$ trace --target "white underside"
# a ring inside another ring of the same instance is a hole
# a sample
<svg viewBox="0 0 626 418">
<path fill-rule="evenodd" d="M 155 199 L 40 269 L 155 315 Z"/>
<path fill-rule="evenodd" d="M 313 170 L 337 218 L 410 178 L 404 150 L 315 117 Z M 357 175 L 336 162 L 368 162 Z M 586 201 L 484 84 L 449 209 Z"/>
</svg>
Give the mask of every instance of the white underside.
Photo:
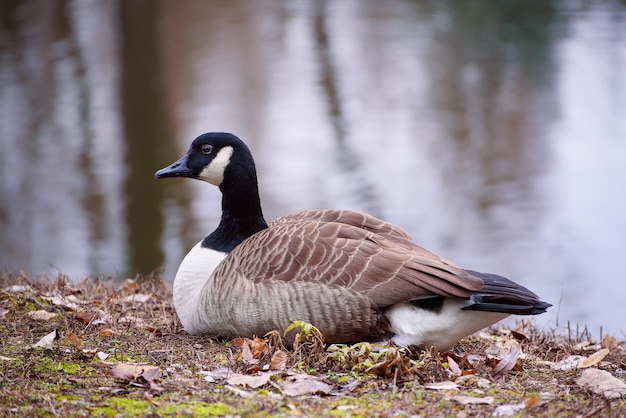
<svg viewBox="0 0 626 418">
<path fill-rule="evenodd" d="M 202 242 L 198 242 L 190 251 L 182 261 L 175 278 L 173 286 L 173 293 L 174 305 L 178 316 L 185 330 L 191 334 L 198 334 L 206 331 L 203 324 L 200 320 L 200 308 L 198 301 L 200 295 L 215 269 L 227 254 L 225 253 L 201 247 Z"/>
<path fill-rule="evenodd" d="M 441 310 L 437 312 L 419 308 L 409 303 L 403 303 L 392 306 L 385 314 L 390 323 L 394 335 L 393 340 L 396 344 L 404 346 L 414 345 L 426 347 L 435 346 L 440 350 L 449 350 L 461 339 L 481 329 L 489 326 L 508 316 L 509 314 L 489 312 L 462 310 L 463 307 L 467 305 L 468 301 L 461 299 L 445 299 Z"/>
</svg>

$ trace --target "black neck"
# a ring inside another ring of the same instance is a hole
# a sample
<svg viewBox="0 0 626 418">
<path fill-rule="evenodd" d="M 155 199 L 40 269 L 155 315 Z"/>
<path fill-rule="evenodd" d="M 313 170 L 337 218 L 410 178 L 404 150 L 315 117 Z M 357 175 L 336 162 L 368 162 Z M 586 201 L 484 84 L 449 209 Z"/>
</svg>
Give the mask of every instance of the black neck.
<svg viewBox="0 0 626 418">
<path fill-rule="evenodd" d="M 228 253 L 243 241 L 258 232 L 268 227 L 263 215 L 255 178 L 251 184 L 234 187 L 221 186 L 222 195 L 222 215 L 220 223 L 216 230 L 204 239 L 202 245 L 204 247 Z"/>
</svg>

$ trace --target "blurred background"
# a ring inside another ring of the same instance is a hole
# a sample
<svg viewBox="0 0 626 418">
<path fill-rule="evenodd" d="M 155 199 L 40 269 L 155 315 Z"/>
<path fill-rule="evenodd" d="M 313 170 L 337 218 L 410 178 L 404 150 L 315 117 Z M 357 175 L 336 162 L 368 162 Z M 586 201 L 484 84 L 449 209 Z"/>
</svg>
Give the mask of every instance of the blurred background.
<svg viewBox="0 0 626 418">
<path fill-rule="evenodd" d="M 555 307 L 535 320 L 541 326 L 587 325 L 591 331 L 625 336 L 626 278 L 621 262 L 626 258 L 626 5 L 621 1 L 340 0 L 336 1 L 262 0 L 131 0 L 0 0 L 0 268 L 9 273 L 27 272 L 32 276 L 67 274 L 72 280 L 109 275 L 124 278 L 158 271 L 171 283 L 183 255 L 217 225 L 220 215 L 220 193 L 214 186 L 186 179 L 153 180 L 153 172 L 179 158 L 196 136 L 207 131 L 232 131 L 247 142 L 255 155 L 266 219 L 313 207 L 363 210 L 404 227 L 417 242 L 467 268 L 504 275 L 532 289 Z"/>
</svg>

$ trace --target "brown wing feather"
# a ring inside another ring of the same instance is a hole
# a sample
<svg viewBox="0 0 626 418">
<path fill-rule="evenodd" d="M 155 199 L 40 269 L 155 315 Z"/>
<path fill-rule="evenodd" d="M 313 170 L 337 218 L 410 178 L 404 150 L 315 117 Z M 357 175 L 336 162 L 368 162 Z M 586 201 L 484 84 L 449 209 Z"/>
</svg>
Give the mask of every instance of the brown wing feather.
<svg viewBox="0 0 626 418">
<path fill-rule="evenodd" d="M 428 257 L 445 264 L 457 267 L 453 262 L 416 245 L 412 240 L 411 236 L 402 228 L 394 224 L 387 222 L 368 214 L 346 210 L 308 210 L 294 213 L 286 216 L 280 217 L 270 222 L 270 227 L 276 225 L 287 223 L 298 223 L 306 220 L 315 221 L 326 223 L 334 222 L 353 226 L 373 233 L 407 249 L 412 250 L 417 246 L 424 257 Z"/>
<path fill-rule="evenodd" d="M 288 282 L 305 282 L 335 288 L 341 287 L 371 299 L 377 306 L 382 307 L 408 300 L 440 295 L 445 296 L 468 297 L 483 286 L 483 281 L 444 259 L 411 242 L 408 234 L 399 228 L 370 216 L 347 211 L 307 211 L 283 217 L 271 222 L 269 228 L 254 235 L 235 248 L 227 257 L 228 263 L 222 263 L 238 270 L 238 274 L 254 282 L 267 284 L 273 281 Z M 229 276 L 225 270 L 219 274 Z"/>
<path fill-rule="evenodd" d="M 392 241 L 397 240 L 402 241 L 406 240 L 411 241 L 410 235 L 403 229 L 396 225 L 389 223 L 367 214 L 346 210 L 310 210 L 298 212 L 282 217 L 276 219 L 270 222 L 270 226 L 285 223 L 289 223 L 305 221 L 318 221 L 324 223 L 335 222 L 350 225 L 373 232 L 386 238 Z"/>
</svg>

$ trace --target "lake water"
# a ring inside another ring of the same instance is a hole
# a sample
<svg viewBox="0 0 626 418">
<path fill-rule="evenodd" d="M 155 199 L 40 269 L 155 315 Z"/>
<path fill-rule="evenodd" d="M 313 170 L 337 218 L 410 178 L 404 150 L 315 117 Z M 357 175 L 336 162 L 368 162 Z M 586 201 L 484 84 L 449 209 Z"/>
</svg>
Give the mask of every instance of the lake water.
<svg viewBox="0 0 626 418">
<path fill-rule="evenodd" d="M 110 274 L 122 278 L 161 269 L 169 282 L 187 250 L 212 230 L 219 220 L 220 197 L 217 188 L 188 179 L 154 181 L 153 172 L 179 158 L 195 136 L 207 131 L 231 131 L 248 142 L 256 158 L 263 204 L 267 219 L 307 208 L 344 208 L 368 212 L 404 227 L 418 243 L 468 268 L 505 275 L 529 287 L 555 306 L 535 321 L 545 328 L 586 323 L 594 334 L 602 330 L 623 337 L 626 330 L 626 277 L 620 263 L 626 256 L 626 8 L 622 2 L 551 1 L 474 2 L 460 1 L 215 1 L 193 0 L 175 1 L 28 0 L 0 2 L 0 267 L 7 272 L 28 271 L 32 276 L 66 274 L 73 280 Z"/>
</svg>

